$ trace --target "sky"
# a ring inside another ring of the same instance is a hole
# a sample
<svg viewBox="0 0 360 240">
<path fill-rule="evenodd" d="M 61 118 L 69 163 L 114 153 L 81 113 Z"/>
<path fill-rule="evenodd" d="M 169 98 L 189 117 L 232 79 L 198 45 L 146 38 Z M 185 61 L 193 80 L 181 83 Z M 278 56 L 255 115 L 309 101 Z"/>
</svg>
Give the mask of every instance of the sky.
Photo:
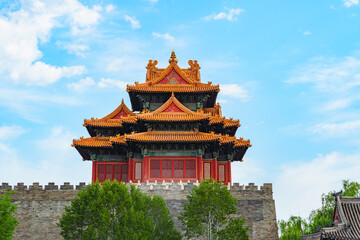
<svg viewBox="0 0 360 240">
<path fill-rule="evenodd" d="M 147 60 L 159 60 L 158 67 L 167 67 L 171 51 L 175 49 L 179 67 L 188 68 L 187 60 L 199 60 L 202 81 L 221 85 L 218 98 L 224 117 L 240 119 L 241 126 L 235 136 L 251 140 L 252 146 L 245 155 L 244 162 L 232 164 L 232 180 L 241 184 L 253 182 L 260 187 L 264 183 L 272 183 L 278 219 L 287 219 L 291 214 L 307 217 L 310 211 L 321 206 L 321 194 L 340 189 L 342 180 L 360 181 L 360 13 L 359 0 L 330 0 L 324 1 L 302 0 L 287 1 L 273 0 L 265 1 L 253 0 L 225 1 L 148 0 L 126 1 L 34 0 L 8 1 L 0 0 L 0 182 L 31 184 L 38 181 L 42 184 L 70 182 L 74 184 L 91 181 L 91 162 L 84 162 L 76 150 L 71 147 L 72 139 L 90 135 L 82 125 L 85 118 L 100 118 L 110 113 L 121 103 L 121 98 L 131 107 L 125 85 L 137 82 L 145 82 Z"/>
</svg>

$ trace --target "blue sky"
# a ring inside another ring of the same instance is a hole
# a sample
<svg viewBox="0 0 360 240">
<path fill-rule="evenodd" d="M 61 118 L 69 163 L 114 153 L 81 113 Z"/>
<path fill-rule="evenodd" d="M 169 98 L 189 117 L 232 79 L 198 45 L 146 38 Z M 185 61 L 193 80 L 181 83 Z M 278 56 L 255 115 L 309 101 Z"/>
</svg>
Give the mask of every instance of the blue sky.
<svg viewBox="0 0 360 240">
<path fill-rule="evenodd" d="M 171 51 L 175 49 L 180 67 L 187 68 L 188 59 L 197 59 L 201 67 L 202 81 L 220 84 L 221 90 L 218 99 L 222 106 L 223 116 L 239 119 L 242 125 L 236 136 L 251 140 L 253 147 L 246 153 L 245 162 L 232 164 L 233 182 L 262 184 L 266 182 L 273 182 L 278 219 L 288 218 L 291 214 L 307 216 L 310 210 L 319 207 L 321 193 L 340 189 L 342 179 L 360 181 L 360 37 L 360 6 L 358 0 L 299 1 L 260 1 L 256 0 L 230 1 L 166 1 L 162 0 L 140 1 L 43 1 L 30 0 L 26 1 L 0 1 L 0 182 L 18 183 L 49 182 L 89 182 L 91 178 L 91 164 L 83 161 L 71 144 L 73 139 L 88 135 L 82 124 L 84 118 L 103 117 L 116 108 L 123 99 L 129 105 L 126 84 L 145 80 L 145 67 L 149 59 L 157 59 L 160 67 L 166 67 Z"/>
</svg>

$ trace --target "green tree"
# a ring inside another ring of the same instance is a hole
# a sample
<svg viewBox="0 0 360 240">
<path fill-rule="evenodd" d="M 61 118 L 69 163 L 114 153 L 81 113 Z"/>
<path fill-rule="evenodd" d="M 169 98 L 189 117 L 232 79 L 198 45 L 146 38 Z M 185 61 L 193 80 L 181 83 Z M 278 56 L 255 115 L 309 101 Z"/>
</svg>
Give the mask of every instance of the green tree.
<svg viewBox="0 0 360 240">
<path fill-rule="evenodd" d="M 293 240 L 301 239 L 301 235 L 313 233 L 318 229 L 332 225 L 333 217 L 334 213 L 335 201 L 333 195 L 334 192 L 330 192 L 327 194 L 322 194 L 321 198 L 322 202 L 321 208 L 311 211 L 311 212 L 307 220 L 300 217 L 291 216 L 288 221 L 282 220 L 278 222 L 280 233 L 280 240 L 295 239 Z M 360 196 L 360 184 L 356 182 L 352 182 L 349 180 L 343 180 L 342 185 L 342 196 L 350 196 L 348 197 Z"/>
<path fill-rule="evenodd" d="M 250 229 L 247 227 L 243 227 L 245 220 L 244 218 L 233 218 L 235 219 L 231 219 L 227 226 L 223 229 L 218 232 L 218 235 L 219 239 L 236 240 L 248 240 L 249 238 L 249 236 L 247 232 Z"/>
<path fill-rule="evenodd" d="M 334 191 L 327 194 L 322 194 L 322 207 L 311 212 L 309 218 L 309 232 L 313 233 L 318 229 L 324 227 L 331 226 L 333 220 L 334 214 L 335 200 L 333 196 Z M 342 191 L 343 191 L 342 196 L 348 196 L 350 197 L 359 196 L 360 192 L 360 184 L 356 182 L 350 182 L 350 180 L 343 180 L 343 184 Z"/>
<path fill-rule="evenodd" d="M 11 203 L 11 198 L 10 196 L 11 192 L 7 192 L 4 194 L 0 195 L 0 240 L 11 240 L 15 229 L 17 227 L 18 223 L 17 219 L 13 216 L 13 213 L 17 210 L 17 206 L 15 204 Z"/>
<path fill-rule="evenodd" d="M 129 188 L 123 183 L 105 181 L 102 185 L 97 182 L 80 191 L 77 198 L 73 199 L 69 207 L 65 207 L 65 211 L 58 224 L 61 229 L 61 234 L 66 240 L 75 239 L 84 239 L 88 240 L 95 239 L 127 239 L 131 240 L 142 239 L 172 239 L 174 240 L 181 239 L 181 235 L 174 227 L 173 221 L 171 217 L 164 201 L 160 196 L 151 197 L 143 193 L 133 185 Z"/>
<path fill-rule="evenodd" d="M 149 214 L 154 222 L 154 229 L 155 239 L 163 239 L 172 240 L 181 239 L 181 235 L 179 231 L 175 228 L 174 227 L 174 223 L 170 214 L 170 212 L 166 205 L 166 204 L 162 197 L 158 195 L 155 195 L 152 200 L 151 208 L 149 210 Z"/>
<path fill-rule="evenodd" d="M 301 240 L 301 236 L 307 232 L 308 230 L 308 226 L 307 222 L 300 217 L 298 216 L 291 216 L 288 221 L 280 220 L 278 223 L 279 229 L 281 233 L 279 240 Z"/>
<path fill-rule="evenodd" d="M 214 239 L 248 239 L 247 230 L 249 229 L 243 227 L 244 220 L 233 220 L 229 215 L 237 213 L 237 206 L 236 208 L 237 201 L 231 194 L 223 184 L 211 179 L 202 181 L 199 186 L 193 188 L 192 192 L 187 197 L 188 201 L 184 205 L 184 210 L 179 217 L 183 224 L 185 232 L 185 236 L 188 238 L 197 237 L 204 237 L 209 240 Z M 224 233 L 229 230 L 228 234 Z M 235 234 L 239 231 L 239 235 Z"/>
</svg>

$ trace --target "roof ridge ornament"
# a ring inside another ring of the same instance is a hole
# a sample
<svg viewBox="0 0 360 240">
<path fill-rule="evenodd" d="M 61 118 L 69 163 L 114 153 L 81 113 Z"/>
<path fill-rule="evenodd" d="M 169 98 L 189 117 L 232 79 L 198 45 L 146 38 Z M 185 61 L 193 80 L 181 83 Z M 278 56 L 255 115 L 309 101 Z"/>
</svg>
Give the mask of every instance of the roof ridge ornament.
<svg viewBox="0 0 360 240">
<path fill-rule="evenodd" d="M 156 60 L 152 61 L 154 60 L 149 60 L 148 65 L 147 63 L 146 69 L 150 69 L 151 70 L 155 69 L 157 64 L 158 64 L 158 61 Z"/>
<path fill-rule="evenodd" d="M 175 51 L 173 50 L 170 57 L 169 62 L 169 63 L 173 65 L 176 64 L 177 64 L 178 61 L 175 54 Z"/>
</svg>

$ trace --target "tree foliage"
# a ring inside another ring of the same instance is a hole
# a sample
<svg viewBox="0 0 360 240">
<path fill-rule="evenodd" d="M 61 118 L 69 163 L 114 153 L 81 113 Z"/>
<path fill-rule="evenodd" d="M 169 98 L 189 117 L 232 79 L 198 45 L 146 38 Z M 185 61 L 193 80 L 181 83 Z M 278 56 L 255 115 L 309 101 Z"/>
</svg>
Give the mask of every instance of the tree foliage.
<svg viewBox="0 0 360 240">
<path fill-rule="evenodd" d="M 305 234 L 308 228 L 308 226 L 307 222 L 300 217 L 296 216 L 291 216 L 288 221 L 280 220 L 278 224 L 279 225 L 279 229 L 281 233 L 280 240 L 301 240 L 301 235 Z"/>
<path fill-rule="evenodd" d="M 308 232 L 314 233 L 317 229 L 324 227 L 331 226 L 334 214 L 335 200 L 333 196 L 334 192 L 330 192 L 327 194 L 322 194 L 322 207 L 311 212 L 309 218 L 309 227 Z M 343 184 L 342 191 L 343 191 L 342 196 L 348 196 L 350 197 L 359 196 L 360 192 L 360 184 L 356 182 L 351 182 L 348 180 L 343 180 Z"/>
<path fill-rule="evenodd" d="M 101 185 L 97 182 L 80 191 L 77 198 L 73 199 L 70 206 L 65 208 L 65 212 L 59 221 L 59 225 L 61 229 L 61 235 L 66 239 L 84 239 L 88 240 L 95 239 L 103 240 L 108 239 L 145 239 L 168 239 L 172 240 L 181 239 L 181 235 L 174 227 L 173 221 L 171 217 L 164 201 L 160 196 L 151 197 L 141 192 L 135 186 L 131 185 L 130 190 L 124 183 L 106 181 Z"/>
<path fill-rule="evenodd" d="M 13 213 L 17 210 L 17 206 L 11 202 L 10 192 L 6 192 L 5 194 L 0 195 L 0 240 L 11 240 L 15 229 L 17 227 L 18 223 L 17 219 L 13 216 Z"/>
<path fill-rule="evenodd" d="M 237 211 L 236 205 L 237 201 L 231 194 L 223 184 L 211 179 L 202 181 L 199 186 L 193 188 L 192 192 L 187 197 L 188 201 L 184 205 L 184 210 L 179 217 L 183 224 L 185 232 L 185 236 L 188 238 L 197 237 L 204 237 L 209 240 L 214 239 L 248 239 L 247 232 L 248 228 L 243 228 L 244 220 L 240 219 L 233 219 L 229 216 L 236 213 Z"/>
<path fill-rule="evenodd" d="M 244 227 L 245 219 L 243 218 L 235 218 L 231 219 L 226 227 L 218 232 L 218 237 L 219 239 L 238 240 L 248 240 L 249 238 L 249 236 L 247 232 L 249 229 L 248 227 Z"/>
<path fill-rule="evenodd" d="M 321 208 L 311 211 L 311 212 L 307 220 L 300 217 L 291 216 L 288 221 L 281 220 L 278 223 L 281 235 L 280 240 L 295 239 L 293 240 L 301 239 L 301 235 L 313 233 L 322 228 L 325 227 L 331 226 L 332 224 L 334 212 L 335 202 L 333 195 L 334 192 L 330 192 L 327 194 L 322 194 L 321 198 L 322 204 Z M 348 197 L 360 196 L 360 184 L 356 182 L 352 182 L 348 180 L 343 180 L 342 192 L 343 190 L 342 196 L 350 196 Z"/>
</svg>

